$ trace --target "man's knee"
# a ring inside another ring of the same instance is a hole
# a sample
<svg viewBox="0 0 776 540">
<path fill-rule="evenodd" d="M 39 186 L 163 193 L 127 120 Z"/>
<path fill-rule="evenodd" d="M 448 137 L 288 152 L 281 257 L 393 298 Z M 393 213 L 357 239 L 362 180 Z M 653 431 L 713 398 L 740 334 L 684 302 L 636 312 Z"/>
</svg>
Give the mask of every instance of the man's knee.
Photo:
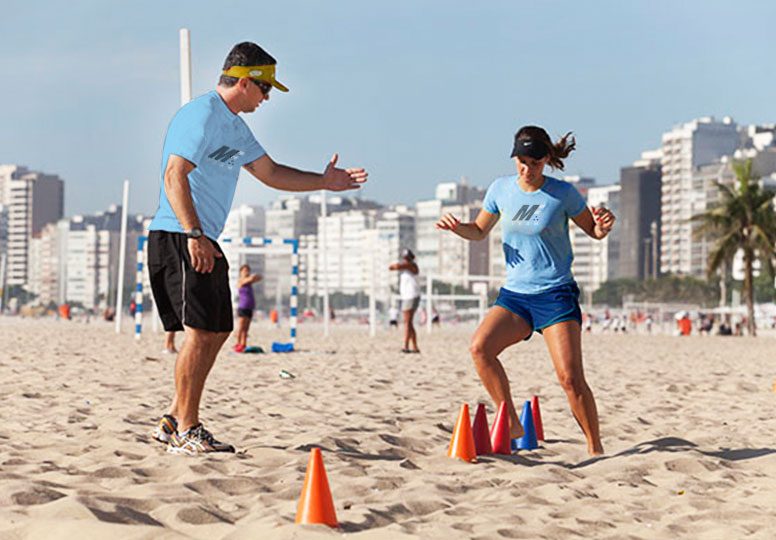
<svg viewBox="0 0 776 540">
<path fill-rule="evenodd" d="M 188 327 L 186 327 L 186 333 L 187 339 L 191 339 L 192 344 L 197 344 L 207 346 L 219 343 L 223 343 L 229 336 L 231 332 L 216 332 Z"/>
</svg>

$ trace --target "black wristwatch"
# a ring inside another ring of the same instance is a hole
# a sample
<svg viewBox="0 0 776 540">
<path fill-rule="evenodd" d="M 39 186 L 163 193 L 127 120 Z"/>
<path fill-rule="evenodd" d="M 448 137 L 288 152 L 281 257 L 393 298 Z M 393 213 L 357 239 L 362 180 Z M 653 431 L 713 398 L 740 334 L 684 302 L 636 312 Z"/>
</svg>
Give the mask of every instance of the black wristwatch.
<svg viewBox="0 0 776 540">
<path fill-rule="evenodd" d="M 203 233 L 200 227 L 195 227 L 190 230 L 190 231 L 186 232 L 186 234 L 187 238 L 192 239 L 197 239 L 203 236 Z"/>
</svg>

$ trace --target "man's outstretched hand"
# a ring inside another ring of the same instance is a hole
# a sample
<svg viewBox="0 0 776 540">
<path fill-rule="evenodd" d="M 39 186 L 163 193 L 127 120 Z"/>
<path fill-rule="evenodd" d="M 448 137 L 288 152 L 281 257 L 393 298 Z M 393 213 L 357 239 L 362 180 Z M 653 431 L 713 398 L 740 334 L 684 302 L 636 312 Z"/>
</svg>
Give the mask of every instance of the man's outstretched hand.
<svg viewBox="0 0 776 540">
<path fill-rule="evenodd" d="M 359 189 L 363 183 L 367 181 L 368 173 L 362 168 L 350 168 L 346 169 L 336 168 L 336 164 L 338 160 L 338 155 L 336 152 L 332 157 L 325 170 L 323 175 L 324 189 L 332 191 L 342 191 L 355 189 Z"/>
</svg>

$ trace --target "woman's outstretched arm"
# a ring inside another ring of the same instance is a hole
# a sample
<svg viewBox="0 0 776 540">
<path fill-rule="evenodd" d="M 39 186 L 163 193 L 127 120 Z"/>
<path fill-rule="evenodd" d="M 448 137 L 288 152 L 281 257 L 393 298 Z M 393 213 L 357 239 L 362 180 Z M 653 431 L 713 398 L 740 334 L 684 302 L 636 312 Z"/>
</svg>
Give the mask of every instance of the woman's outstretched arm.
<svg viewBox="0 0 776 540">
<path fill-rule="evenodd" d="M 448 230 L 465 239 L 476 241 L 486 238 L 493 226 L 499 221 L 500 214 L 493 214 L 483 209 L 479 213 L 473 222 L 463 223 L 456 217 L 450 213 L 443 215 L 435 225 L 438 230 Z"/>
</svg>

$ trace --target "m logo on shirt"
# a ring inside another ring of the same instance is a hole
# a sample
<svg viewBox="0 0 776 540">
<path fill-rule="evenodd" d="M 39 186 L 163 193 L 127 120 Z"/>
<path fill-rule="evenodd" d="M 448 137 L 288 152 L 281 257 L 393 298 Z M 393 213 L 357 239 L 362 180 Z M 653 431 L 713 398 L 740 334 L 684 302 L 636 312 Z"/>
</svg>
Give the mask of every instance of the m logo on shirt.
<svg viewBox="0 0 776 540">
<path fill-rule="evenodd" d="M 539 209 L 540 205 L 523 205 L 517 212 L 511 221 L 528 221 L 538 208 Z"/>
<path fill-rule="evenodd" d="M 224 145 L 213 152 L 207 157 L 220 162 L 224 166 L 231 168 L 234 166 L 236 158 L 244 154 L 244 152 L 236 149 L 232 149 Z"/>
</svg>

